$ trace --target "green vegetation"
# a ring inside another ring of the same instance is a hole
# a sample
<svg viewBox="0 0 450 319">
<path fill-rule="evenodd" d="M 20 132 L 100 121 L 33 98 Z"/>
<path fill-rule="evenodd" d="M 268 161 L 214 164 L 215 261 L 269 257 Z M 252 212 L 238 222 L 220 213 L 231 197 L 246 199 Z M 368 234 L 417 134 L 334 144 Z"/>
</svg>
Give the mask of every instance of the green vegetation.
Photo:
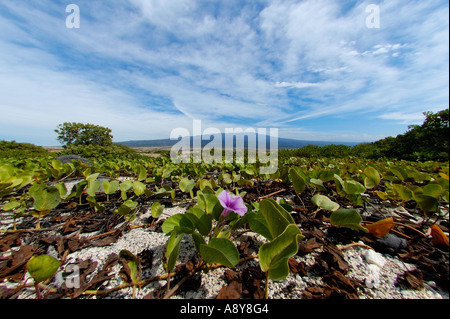
<svg viewBox="0 0 450 319">
<path fill-rule="evenodd" d="M 406 207 L 424 216 L 423 227 L 428 227 L 448 214 L 449 188 L 449 171 L 448 158 L 440 158 L 443 152 L 439 146 L 435 152 L 417 144 L 418 155 L 438 158 L 444 161 L 412 161 L 366 156 L 355 156 L 355 149 L 343 146 L 309 147 L 303 149 L 280 152 L 279 170 L 271 175 L 259 174 L 258 164 L 218 163 L 173 163 L 168 156 L 152 157 L 141 156 L 125 146 L 69 144 L 62 153 L 73 153 L 91 159 L 92 165 L 76 162 L 62 164 L 51 154 L 38 147 L 12 142 L 0 142 L 0 209 L 15 220 L 22 216 L 35 216 L 35 227 L 40 228 L 46 216 L 58 213 L 62 207 L 82 207 L 94 214 L 110 214 L 129 223 L 137 216 L 143 203 L 151 203 L 151 212 L 154 219 L 160 217 L 167 203 L 190 200 L 193 204 L 186 213 L 172 216 L 166 219 L 160 228 L 168 237 L 164 263 L 169 278 L 175 266 L 180 243 L 184 235 L 191 235 L 201 262 L 195 270 L 207 270 L 216 265 L 234 268 L 241 262 L 234 240 L 249 229 L 267 239 L 258 252 L 260 267 L 266 275 L 266 297 L 269 280 L 283 280 L 289 273 L 288 259 L 297 253 L 298 243 L 304 238 L 294 217 L 294 209 L 313 207 L 313 215 L 320 211 L 328 217 L 332 227 L 344 227 L 359 232 L 368 232 L 358 209 L 364 207 L 368 197 L 381 204 L 387 202 Z M 410 129 L 404 136 L 419 136 L 429 143 L 434 139 L 446 139 L 448 146 L 448 135 L 441 137 L 437 127 L 443 125 L 444 112 L 437 114 L 428 113 L 424 125 Z M 29 271 L 37 283 L 52 276 L 60 261 L 44 256 L 29 260 Z M 297 197 L 290 203 L 259 197 L 259 184 L 275 180 L 283 185 L 283 191 Z M 121 256 L 127 282 L 134 287 L 140 285 L 140 272 L 137 260 L 130 252 L 122 252 Z M 388 152 L 388 148 L 382 149 L 377 142 L 358 148 L 369 154 Z M 74 177 L 79 182 L 71 189 L 67 189 L 64 180 Z M 48 272 L 41 272 L 42 265 L 51 264 Z M 222 203 L 223 192 L 227 193 L 229 203 Z M 18 231 L 15 224 L 5 233 Z"/>
<path fill-rule="evenodd" d="M 91 124 L 76 123 L 74 122 L 70 123 L 66 122 L 59 125 L 55 131 L 58 135 L 57 139 L 66 147 L 72 145 L 78 146 L 79 145 L 94 145 L 107 146 L 112 145 L 112 141 L 113 137 L 110 133 L 111 133 L 111 129 Z"/>
<path fill-rule="evenodd" d="M 9 142 L 7 141 L 0 141 L 0 158 L 15 158 L 38 157 L 44 157 L 49 155 L 48 151 L 42 147 L 27 143 L 18 143 L 14 141 Z"/>
<path fill-rule="evenodd" d="M 446 109 L 436 113 L 430 112 L 425 112 L 426 119 L 422 125 L 410 125 L 408 131 L 395 137 L 388 137 L 372 143 L 359 144 L 352 147 L 343 145 L 328 145 L 324 146 L 310 145 L 294 150 L 279 150 L 280 157 L 285 158 L 295 156 L 309 158 L 346 158 L 353 157 L 373 159 L 385 158 L 414 161 L 426 161 L 430 160 L 439 161 L 448 161 L 449 157 L 449 110 Z"/>
</svg>

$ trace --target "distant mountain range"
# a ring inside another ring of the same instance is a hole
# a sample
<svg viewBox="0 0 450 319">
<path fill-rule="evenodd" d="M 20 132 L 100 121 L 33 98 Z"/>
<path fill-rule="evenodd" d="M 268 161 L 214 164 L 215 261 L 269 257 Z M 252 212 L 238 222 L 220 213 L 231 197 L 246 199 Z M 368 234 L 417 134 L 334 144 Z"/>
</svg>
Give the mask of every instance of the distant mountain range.
<svg viewBox="0 0 450 319">
<path fill-rule="evenodd" d="M 278 149 L 295 149 L 303 147 L 309 145 L 314 145 L 321 146 L 333 144 L 338 145 L 342 145 L 353 146 L 359 143 L 341 142 L 315 141 L 298 140 L 294 139 L 282 138 L 278 138 Z M 181 137 L 177 140 L 166 139 L 144 140 L 134 140 L 128 141 L 118 142 L 115 144 L 119 144 L 131 147 L 154 147 L 169 148 L 173 146 L 180 141 Z M 258 135 L 256 132 L 254 137 L 242 133 L 240 134 L 233 134 L 235 139 L 235 143 L 244 143 L 244 147 L 247 148 L 248 146 L 248 138 L 255 138 L 256 143 L 256 147 L 258 147 Z M 221 137 L 220 134 L 214 135 L 214 141 L 217 137 L 217 139 L 222 138 L 222 147 L 225 148 L 225 142 L 226 136 L 223 132 Z M 213 140 L 212 138 L 208 140 L 202 140 L 201 145 L 202 148 Z M 269 150 L 270 144 L 270 136 L 266 135 L 266 145 Z M 193 144 L 194 137 L 190 136 L 191 148 Z"/>
</svg>

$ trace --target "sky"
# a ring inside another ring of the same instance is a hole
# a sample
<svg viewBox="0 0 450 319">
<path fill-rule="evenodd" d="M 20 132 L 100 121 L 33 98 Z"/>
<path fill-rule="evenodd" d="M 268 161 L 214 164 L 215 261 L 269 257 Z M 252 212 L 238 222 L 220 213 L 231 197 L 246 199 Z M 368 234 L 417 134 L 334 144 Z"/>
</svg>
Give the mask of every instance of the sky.
<svg viewBox="0 0 450 319">
<path fill-rule="evenodd" d="M 41 145 L 59 145 L 54 129 L 63 122 L 92 123 L 110 128 L 115 142 L 123 141 L 168 138 L 175 127 L 193 131 L 193 120 L 201 120 L 203 130 L 212 127 L 224 132 L 226 128 L 278 128 L 279 137 L 316 141 L 349 142 L 370 142 L 405 132 L 410 124 L 422 124 L 425 111 L 436 112 L 449 107 L 449 1 L 363 0 L 127 0 L 107 1 L 85 0 L 0 0 L 0 140 L 13 140 Z M 72 4 L 78 6 L 79 14 L 73 8 Z"/>
</svg>

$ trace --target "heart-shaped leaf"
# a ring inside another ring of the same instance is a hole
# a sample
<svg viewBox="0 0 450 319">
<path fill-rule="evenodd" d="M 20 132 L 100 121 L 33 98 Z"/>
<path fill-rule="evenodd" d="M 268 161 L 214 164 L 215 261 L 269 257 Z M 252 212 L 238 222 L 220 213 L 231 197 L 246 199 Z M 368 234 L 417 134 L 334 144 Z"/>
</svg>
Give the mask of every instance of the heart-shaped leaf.
<svg viewBox="0 0 450 319">
<path fill-rule="evenodd" d="M 366 188 L 372 188 L 380 184 L 381 178 L 379 172 L 374 168 L 370 166 L 364 169 L 364 173 L 366 177 L 364 179 L 364 184 Z"/>
<path fill-rule="evenodd" d="M 27 266 L 27 270 L 33 278 L 36 283 L 42 282 L 53 277 L 57 270 L 62 263 L 55 258 L 45 254 L 38 256 L 34 256 L 28 261 Z"/>
<path fill-rule="evenodd" d="M 202 210 L 197 206 L 194 206 L 194 207 L 188 210 L 185 215 L 189 218 L 191 216 L 195 217 L 191 219 L 195 226 L 198 230 L 203 236 L 207 236 L 211 230 L 212 224 L 210 217 Z"/>
<path fill-rule="evenodd" d="M 158 202 L 154 202 L 151 207 L 151 214 L 153 218 L 158 219 L 160 217 L 164 210 L 165 206 Z"/>
<path fill-rule="evenodd" d="M 86 193 L 90 196 L 95 197 L 97 191 L 100 189 L 101 183 L 99 180 L 92 180 L 88 182 L 88 186 L 86 190 Z"/>
<path fill-rule="evenodd" d="M 321 191 L 326 191 L 326 189 L 323 184 L 323 181 L 320 179 L 315 178 L 311 178 L 309 182 L 311 186 L 315 187 L 316 188 Z"/>
<path fill-rule="evenodd" d="M 105 180 L 102 181 L 102 187 L 105 194 L 110 195 L 114 193 L 118 190 L 120 184 L 119 181 L 115 180 L 109 181 L 105 179 Z"/>
<path fill-rule="evenodd" d="M 163 224 L 162 227 L 163 232 L 168 235 L 172 234 L 172 232 L 179 234 L 183 233 L 188 234 L 193 233 L 191 232 L 195 231 L 195 226 L 191 220 L 184 214 L 176 214 L 166 219 Z"/>
<path fill-rule="evenodd" d="M 343 185 L 345 193 L 351 195 L 355 195 L 364 193 L 366 189 L 365 188 L 363 185 L 356 181 L 352 180 L 346 180 Z"/>
<path fill-rule="evenodd" d="M 322 209 L 332 211 L 339 209 L 340 205 L 337 203 L 331 200 L 326 196 L 319 194 L 315 194 L 311 199 L 312 202 L 317 206 Z"/>
<path fill-rule="evenodd" d="M 437 198 L 428 195 L 420 194 L 413 194 L 413 198 L 421 209 L 425 213 L 437 211 L 438 207 L 438 202 Z"/>
<path fill-rule="evenodd" d="M 223 207 L 220 203 L 219 199 L 217 198 L 216 194 L 198 192 L 198 204 L 200 208 L 205 210 L 207 214 L 210 214 L 215 220 L 219 220 L 224 208 Z"/>
<path fill-rule="evenodd" d="M 185 193 L 189 193 L 193 188 L 195 184 L 195 180 L 189 180 L 188 178 L 184 178 L 180 180 L 179 185 L 180 190 Z"/>
<path fill-rule="evenodd" d="M 92 174 L 86 177 L 85 176 L 86 181 L 91 182 L 95 181 L 98 177 L 101 174 L 99 173 L 94 173 L 96 174 Z"/>
<path fill-rule="evenodd" d="M 165 268 L 168 273 L 172 272 L 172 271 L 175 266 L 176 260 L 178 256 L 179 246 L 184 236 L 183 234 L 179 235 L 175 233 L 173 233 L 168 240 L 166 248 L 166 258 L 167 264 L 166 262 Z"/>
<path fill-rule="evenodd" d="M 249 226 L 252 231 L 261 235 L 267 239 L 272 240 L 273 238 L 270 232 L 268 227 L 267 222 L 262 213 L 255 213 L 251 212 L 246 214 L 247 217 L 247 215 L 250 217 Z"/>
<path fill-rule="evenodd" d="M 335 226 L 339 226 L 361 231 L 368 232 L 368 230 L 361 225 L 362 219 L 360 215 L 356 209 L 340 209 L 335 211 L 331 214 L 330 219 L 331 224 Z"/>
<path fill-rule="evenodd" d="M 412 194 L 411 190 L 407 187 L 401 184 L 392 184 L 394 191 L 402 200 L 403 201 L 407 201 L 411 199 L 412 199 Z"/>
<path fill-rule="evenodd" d="M 57 188 L 44 185 L 40 184 L 34 184 L 29 191 L 30 196 L 33 198 L 34 202 L 33 206 L 37 210 L 41 212 L 48 212 L 58 206 L 60 202 L 60 194 Z"/>
<path fill-rule="evenodd" d="M 144 183 L 137 181 L 133 181 L 133 184 L 132 182 L 134 193 L 137 195 L 135 196 L 140 196 L 144 194 L 146 189 L 146 187 Z"/>
<path fill-rule="evenodd" d="M 294 187 L 294 189 L 297 195 L 300 195 L 305 189 L 307 184 L 305 179 L 300 175 L 296 169 L 292 168 L 289 171 L 289 178 L 292 183 Z"/>
<path fill-rule="evenodd" d="M 143 165 L 139 165 L 137 169 L 137 180 L 140 181 L 145 180 L 147 177 L 147 171 Z"/>
<path fill-rule="evenodd" d="M 304 237 L 296 225 L 292 224 L 286 227 L 285 231 L 270 242 L 263 244 L 260 248 L 258 253 L 260 266 L 263 272 L 268 272 L 269 279 L 276 281 L 285 279 L 289 273 L 289 269 L 288 262 L 289 258 L 296 254 L 298 250 L 298 241 L 303 239 Z"/>
<path fill-rule="evenodd" d="M 239 261 L 239 253 L 237 249 L 233 243 L 229 239 L 223 238 L 212 238 L 208 244 L 209 245 L 200 245 L 200 253 L 203 260 L 210 264 L 220 264 L 230 268 L 234 268 Z"/>
<path fill-rule="evenodd" d="M 439 198 L 444 192 L 444 190 L 441 185 L 432 183 L 428 184 L 423 187 L 423 193 L 426 195 L 433 196 L 431 197 Z"/>
<path fill-rule="evenodd" d="M 272 199 L 265 199 L 261 201 L 259 206 L 261 214 L 264 216 L 267 226 L 272 238 L 275 238 L 285 231 L 286 227 L 290 224 L 295 224 L 295 223 L 291 215 L 281 206 Z"/>
</svg>

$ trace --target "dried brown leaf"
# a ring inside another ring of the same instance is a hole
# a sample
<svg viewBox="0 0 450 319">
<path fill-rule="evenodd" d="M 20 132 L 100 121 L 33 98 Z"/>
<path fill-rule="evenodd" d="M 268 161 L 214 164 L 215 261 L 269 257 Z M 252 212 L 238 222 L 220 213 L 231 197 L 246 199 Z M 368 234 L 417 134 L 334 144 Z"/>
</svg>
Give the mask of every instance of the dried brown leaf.
<svg viewBox="0 0 450 319">
<path fill-rule="evenodd" d="M 365 225 L 364 227 L 368 229 L 370 234 L 378 238 L 384 237 L 386 235 L 395 227 L 395 224 L 392 217 L 388 217 L 390 218 L 383 219 L 376 222 L 372 224 Z"/>
</svg>

